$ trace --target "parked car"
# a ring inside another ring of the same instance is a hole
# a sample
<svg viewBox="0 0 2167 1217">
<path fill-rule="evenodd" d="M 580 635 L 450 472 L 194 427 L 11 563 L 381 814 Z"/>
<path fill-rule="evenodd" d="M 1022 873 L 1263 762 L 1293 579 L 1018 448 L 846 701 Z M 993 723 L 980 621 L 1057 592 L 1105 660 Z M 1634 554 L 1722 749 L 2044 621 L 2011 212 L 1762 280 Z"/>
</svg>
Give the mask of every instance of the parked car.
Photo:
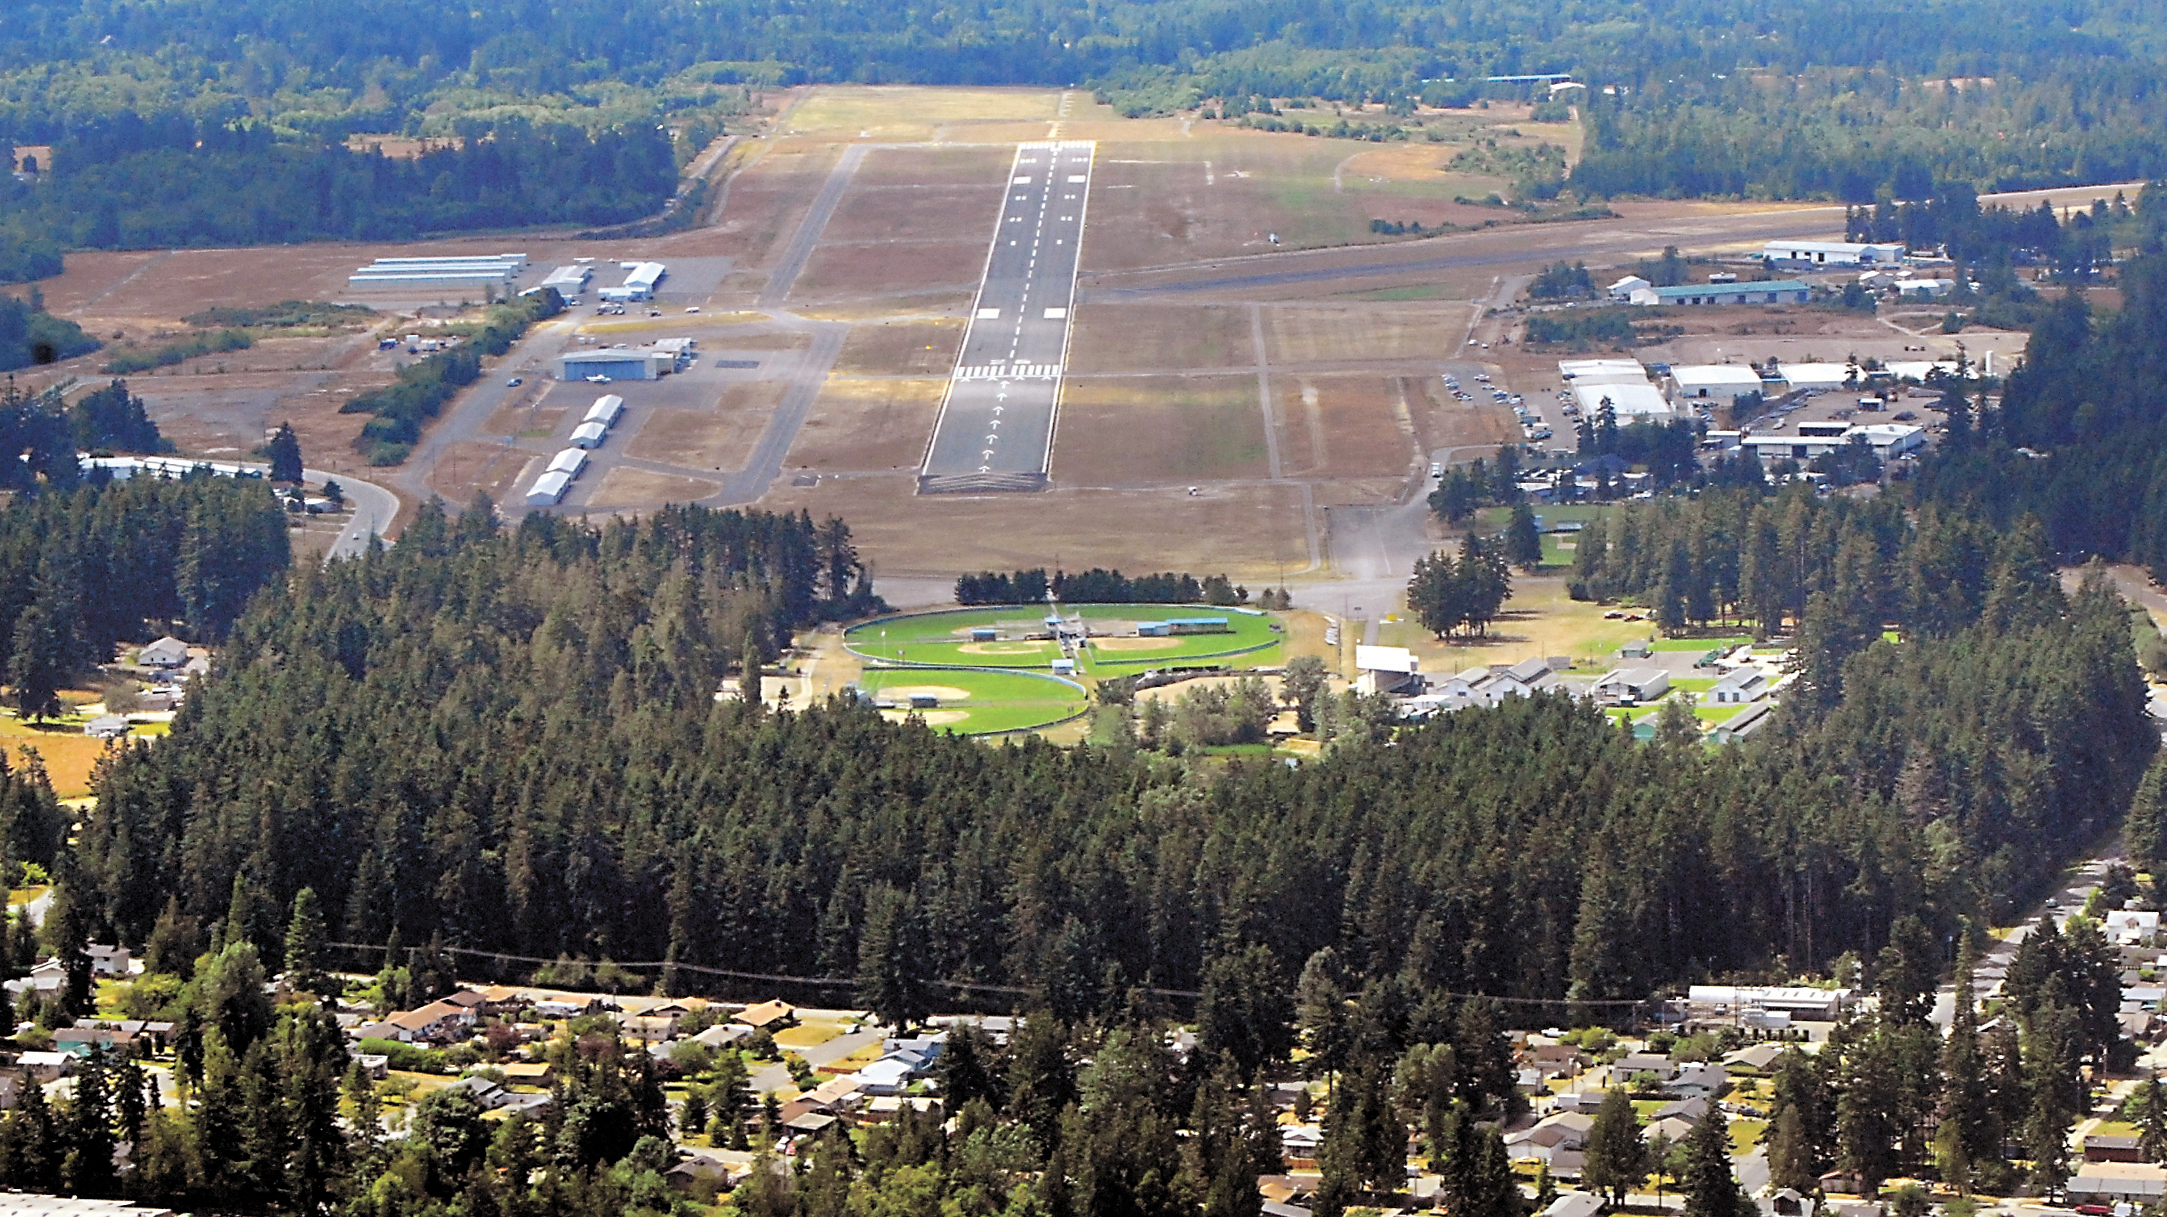
<svg viewBox="0 0 2167 1217">
<path fill-rule="evenodd" d="M 523 377 L 513 376 L 506 382 L 508 387 L 517 387 L 523 384 Z"/>
</svg>

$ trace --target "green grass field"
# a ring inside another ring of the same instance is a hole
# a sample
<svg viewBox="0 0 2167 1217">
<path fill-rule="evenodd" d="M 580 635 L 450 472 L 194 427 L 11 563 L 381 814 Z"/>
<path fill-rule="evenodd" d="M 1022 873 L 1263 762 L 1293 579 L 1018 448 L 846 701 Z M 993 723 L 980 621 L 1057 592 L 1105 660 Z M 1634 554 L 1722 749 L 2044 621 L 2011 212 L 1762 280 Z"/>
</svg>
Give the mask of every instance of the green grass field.
<svg viewBox="0 0 2167 1217">
<path fill-rule="evenodd" d="M 867 668 L 858 681 L 860 689 L 877 698 L 907 698 L 913 693 L 926 693 L 939 699 L 938 708 L 917 711 L 883 710 L 892 717 L 901 718 L 916 714 L 934 728 L 974 735 L 1026 730 L 1062 721 L 1084 711 L 1086 696 L 1082 687 L 1052 677 L 1023 672 L 983 669 Z"/>
<path fill-rule="evenodd" d="M 1053 642 L 1012 641 L 972 642 L 972 628 L 996 628 L 1009 637 L 1043 630 L 1044 609 L 1034 606 L 998 606 L 886 618 L 856 626 L 846 633 L 846 643 L 855 654 L 872 661 L 997 669 L 1044 669 L 1061 656 Z M 1269 666 L 1279 661 L 1281 632 L 1271 616 L 1225 608 L 1167 605 L 1085 605 L 1079 611 L 1090 622 L 1152 622 L 1184 617 L 1224 616 L 1232 632 L 1156 638 L 1111 638 L 1094 640 L 1079 665 L 1084 671 L 1109 675 L 1137 671 L 1157 665 L 1240 652 L 1238 667 Z"/>
</svg>

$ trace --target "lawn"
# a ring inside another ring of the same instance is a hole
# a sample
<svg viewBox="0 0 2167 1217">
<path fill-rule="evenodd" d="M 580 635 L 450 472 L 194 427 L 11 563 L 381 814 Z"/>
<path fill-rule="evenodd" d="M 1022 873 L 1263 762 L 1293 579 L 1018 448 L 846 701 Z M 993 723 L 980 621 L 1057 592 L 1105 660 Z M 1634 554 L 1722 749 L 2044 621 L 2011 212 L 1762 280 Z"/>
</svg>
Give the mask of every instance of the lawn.
<svg viewBox="0 0 2167 1217">
<path fill-rule="evenodd" d="M 826 1043 L 842 1034 L 841 1027 L 833 1024 L 819 1023 L 803 1023 L 774 1033 L 773 1038 L 779 1046 L 790 1048 L 810 1048 Z"/>
<path fill-rule="evenodd" d="M 1652 650 L 1662 652 L 1703 652 L 1720 649 L 1727 650 L 1752 642 L 1750 637 L 1741 636 L 1728 638 L 1697 638 L 1663 639 L 1654 642 Z"/>
<path fill-rule="evenodd" d="M 1035 605 L 985 607 L 879 619 L 853 628 L 845 634 L 846 646 L 862 658 L 903 663 L 998 669 L 1048 668 L 1061 655 L 1054 642 L 1023 640 L 1022 634 L 1044 631 L 1044 610 Z M 1272 615 L 1205 605 L 1089 605 L 1064 610 L 1092 622 L 1153 622 L 1185 617 L 1225 617 L 1230 632 L 1155 638 L 1111 638 L 1094 640 L 1081 658 L 1085 671 L 1132 671 L 1173 661 L 1188 661 L 1238 652 L 1245 656 L 1242 666 L 1268 666 L 1279 661 L 1281 628 Z M 974 627 L 998 629 L 1002 640 L 974 643 L 969 636 Z"/>
<path fill-rule="evenodd" d="M 923 710 L 889 709 L 882 712 L 895 719 L 918 717 L 930 726 L 974 735 L 1027 730 L 1058 722 L 1083 712 L 1087 697 L 1082 687 L 1056 678 L 1023 672 L 985 669 L 869 668 L 860 676 L 859 687 L 869 695 L 903 699 L 920 692 L 937 698 L 938 706 Z"/>
</svg>

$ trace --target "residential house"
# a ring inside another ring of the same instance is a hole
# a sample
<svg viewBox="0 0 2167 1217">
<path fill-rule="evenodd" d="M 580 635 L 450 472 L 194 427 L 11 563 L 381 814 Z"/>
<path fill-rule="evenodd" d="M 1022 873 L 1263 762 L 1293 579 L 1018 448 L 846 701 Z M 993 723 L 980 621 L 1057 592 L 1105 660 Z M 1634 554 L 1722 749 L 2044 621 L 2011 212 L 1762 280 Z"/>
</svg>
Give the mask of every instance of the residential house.
<svg viewBox="0 0 2167 1217">
<path fill-rule="evenodd" d="M 1515 1158 L 1548 1160 L 1554 1150 L 1580 1151 L 1585 1149 L 1588 1135 L 1594 1121 L 1592 1116 L 1575 1112 L 1550 1115 L 1530 1128 L 1505 1136 L 1504 1141 L 1508 1154 Z"/>
<path fill-rule="evenodd" d="M 2077 1166 L 2074 1175 L 2065 1186 L 2068 1203 L 2112 1204 L 2121 1201 L 2129 1201 L 2140 1206 L 2150 1206 L 2167 1197 L 2167 1168 L 2144 1162 L 2086 1162 Z"/>
<path fill-rule="evenodd" d="M 1706 1118 L 1710 1102 L 1707 1097 L 1694 1097 L 1677 1100 L 1655 1110 L 1650 1117 L 1653 1120 L 1676 1119 L 1682 1120 L 1689 1124 L 1697 1123 Z"/>
<path fill-rule="evenodd" d="M 730 1023 L 713 1025 L 688 1038 L 717 1050 L 749 1040 L 754 1033 L 753 1028 L 741 1023 Z"/>
<path fill-rule="evenodd" d="M 2139 1162 L 2143 1160 L 2140 1137 L 2133 1135 L 2095 1133 L 2084 1136 L 2083 1153 L 2085 1162 Z"/>
<path fill-rule="evenodd" d="M 2111 940 L 2118 944 L 2137 944 L 2151 941 L 2159 933 L 2160 915 L 2158 911 L 2121 909 L 2106 913 L 2103 928 Z"/>
<path fill-rule="evenodd" d="M 838 1117 L 827 1113 L 812 1111 L 806 1111 L 784 1119 L 784 1126 L 792 1132 L 799 1135 L 816 1135 L 838 1122 Z"/>
<path fill-rule="evenodd" d="M 475 1023 L 473 1011 L 438 1000 L 413 1011 L 395 1013 L 372 1028 L 363 1028 L 362 1038 L 381 1037 L 407 1043 L 449 1043 L 461 1038 Z"/>
<path fill-rule="evenodd" d="M 382 1054 L 356 1054 L 353 1059 L 362 1069 L 364 1073 L 371 1081 L 385 1081 L 389 1075 L 389 1056 Z"/>
<path fill-rule="evenodd" d="M 1606 1202 L 1599 1194 L 1584 1192 L 1568 1192 L 1561 1194 L 1548 1206 L 1542 1210 L 1538 1217 L 1595 1217 L 1603 1211 Z"/>
<path fill-rule="evenodd" d="M 1785 1045 L 1772 1042 L 1763 1042 L 1726 1054 L 1724 1060 L 1725 1066 L 1764 1073 L 1774 1067 L 1785 1051 Z"/>
<path fill-rule="evenodd" d="M 470 1095 L 486 1109 L 492 1110 L 503 1105 L 503 1100 L 508 1092 L 498 1083 L 480 1076 L 468 1076 L 444 1088 L 445 1093 L 462 1093 Z"/>
<path fill-rule="evenodd" d="M 141 648 L 138 653 L 137 662 L 139 666 L 166 669 L 180 668 L 188 662 L 189 657 L 187 644 L 169 634 Z"/>
<path fill-rule="evenodd" d="M 1622 704 L 1644 703 L 1656 700 L 1669 691 L 1669 674 L 1661 668 L 1646 667 L 1614 670 L 1600 678 L 1592 688 L 1597 702 Z"/>
<path fill-rule="evenodd" d="M 529 1085 L 543 1087 L 550 1086 L 554 1078 L 553 1066 L 547 1062 L 513 1062 L 500 1067 L 508 1085 Z"/>
<path fill-rule="evenodd" d="M 58 1080 L 73 1073 L 79 1058 L 74 1053 L 59 1051 L 26 1051 L 18 1054 L 16 1063 L 32 1080 L 41 1085 Z"/>
<path fill-rule="evenodd" d="M 1683 1097 L 1709 1098 L 1722 1094 L 1730 1085 L 1729 1075 L 1721 1066 L 1707 1063 L 1691 1063 L 1679 1068 L 1676 1074 L 1665 1083 L 1665 1092 Z"/>
<path fill-rule="evenodd" d="M 918 1058 L 913 1054 L 897 1054 L 882 1057 L 859 1070 L 856 1076 L 862 1090 L 869 1095 L 880 1096 L 901 1095 L 922 1070 L 923 1058 Z"/>
<path fill-rule="evenodd" d="M 1767 694 L 1770 686 L 1767 676 L 1757 668 L 1741 667 L 1724 676 L 1705 696 L 1705 705 L 1743 705 L 1755 702 Z"/>
<path fill-rule="evenodd" d="M 1644 1128 L 1643 1135 L 1650 1144 L 1655 1144 L 1659 1138 L 1665 1144 L 1676 1145 L 1684 1141 L 1694 1127 L 1695 1123 L 1675 1117 L 1653 1120 Z"/>
<path fill-rule="evenodd" d="M 772 1000 L 746 1008 L 735 1016 L 736 1021 L 758 1030 L 776 1031 L 795 1024 L 795 1007 L 779 1000 Z"/>
</svg>

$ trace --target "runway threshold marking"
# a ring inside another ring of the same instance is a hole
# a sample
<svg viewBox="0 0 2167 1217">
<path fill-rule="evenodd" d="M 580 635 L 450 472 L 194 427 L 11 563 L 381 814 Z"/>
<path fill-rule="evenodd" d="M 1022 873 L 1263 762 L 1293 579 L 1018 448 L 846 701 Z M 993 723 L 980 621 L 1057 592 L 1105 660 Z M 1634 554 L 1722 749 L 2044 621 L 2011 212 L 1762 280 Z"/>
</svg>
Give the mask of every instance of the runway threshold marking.
<svg viewBox="0 0 2167 1217">
<path fill-rule="evenodd" d="M 968 428 L 978 444 L 976 473 L 992 473 L 1004 414 L 1021 408 L 1026 425 L 1033 409 L 1044 408 L 1046 420 L 1034 473 L 1043 475 L 1048 467 L 1079 266 L 1063 235 L 1052 242 L 1061 249 L 1052 274 L 1065 273 L 1065 281 L 1047 282 L 1039 270 L 1049 222 L 1080 237 L 1084 216 L 1078 196 L 1087 192 L 1095 142 L 1052 140 L 1019 144 L 1008 177 L 1011 188 L 997 223 L 965 333 L 927 449 L 921 474 L 971 472 L 966 469 L 936 469 L 946 427 Z M 1019 281 L 1016 255 L 1001 263 L 1003 244 L 1020 249 L 1020 238 L 1005 235 L 1028 218 L 1032 221 L 1031 246 L 1022 254 Z M 991 404 L 977 397 L 967 409 L 957 403 L 959 386 L 996 381 Z M 1004 304 L 1012 292 L 1018 307 L 1002 346 L 991 323 L 1006 321 Z M 1067 184 L 1086 190 L 1059 190 L 1063 168 L 1085 171 L 1065 174 Z M 985 301 L 1000 278 L 996 305 Z"/>
</svg>

